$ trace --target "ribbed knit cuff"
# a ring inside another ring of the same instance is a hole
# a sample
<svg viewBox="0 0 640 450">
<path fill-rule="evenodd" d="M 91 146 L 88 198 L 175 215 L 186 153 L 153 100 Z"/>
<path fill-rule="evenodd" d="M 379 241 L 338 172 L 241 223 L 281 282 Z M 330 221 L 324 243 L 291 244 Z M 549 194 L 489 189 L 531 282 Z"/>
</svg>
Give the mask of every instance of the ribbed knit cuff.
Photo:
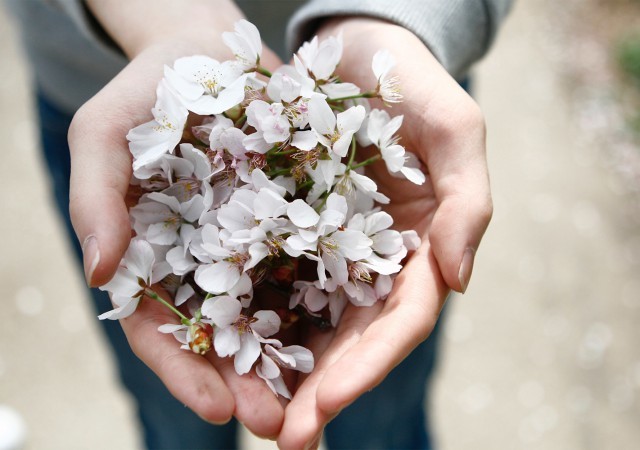
<svg viewBox="0 0 640 450">
<path fill-rule="evenodd" d="M 494 35 L 500 18 L 506 13 L 511 0 L 366 0 L 312 0 L 299 10 L 292 18 L 287 31 L 287 42 L 293 52 L 315 33 L 324 18 L 339 16 L 364 16 L 383 19 L 399 25 L 409 30 L 419 37 L 450 74 L 457 78 L 463 77 L 471 65 L 485 54 Z"/>
</svg>

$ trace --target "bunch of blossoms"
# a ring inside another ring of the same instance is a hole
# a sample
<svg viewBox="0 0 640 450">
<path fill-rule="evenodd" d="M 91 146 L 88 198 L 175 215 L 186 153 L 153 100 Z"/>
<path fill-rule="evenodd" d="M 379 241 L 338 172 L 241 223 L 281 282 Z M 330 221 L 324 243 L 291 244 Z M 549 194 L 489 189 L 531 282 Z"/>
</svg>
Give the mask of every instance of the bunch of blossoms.
<svg viewBox="0 0 640 450">
<path fill-rule="evenodd" d="M 99 317 L 103 319 L 120 319 L 133 314 L 139 302 L 157 300 L 176 314 L 178 323 L 161 325 L 159 332 L 172 333 L 185 349 L 204 355 L 213 348 L 219 357 L 233 357 L 236 371 L 241 375 L 253 369 L 275 393 L 290 398 L 280 368 L 311 372 L 314 364 L 312 352 L 299 345 L 285 346 L 275 335 L 298 320 L 304 326 L 335 327 L 347 303 L 366 308 L 388 295 L 405 255 L 420 244 L 416 232 L 390 230 L 394 220 L 378 206 L 390 201 L 363 172 L 364 167 L 381 159 L 391 176 L 403 177 L 419 185 L 425 181 L 416 157 L 401 146 L 396 135 L 403 118 L 369 106 L 367 98 L 380 98 L 386 105 L 401 101 L 397 79 L 388 75 L 395 62 L 387 51 L 380 51 L 373 57 L 372 68 L 377 84 L 366 92 L 334 75 L 342 54 L 341 36 L 306 42 L 293 57 L 293 65 L 285 65 L 271 73 L 260 65 L 261 41 L 257 28 L 245 20 L 235 23 L 235 31 L 222 35 L 237 59 L 221 62 L 203 55 L 178 59 L 159 83 L 152 121 L 133 128 L 127 136 L 133 158 L 132 184 L 143 193 L 129 214 L 135 235 L 113 279 L 101 288 L 110 292 L 116 308 Z M 253 299 L 258 286 L 277 298 L 268 304 Z M 369 145 L 376 149 L 373 157 L 357 162 L 358 149 Z"/>
</svg>

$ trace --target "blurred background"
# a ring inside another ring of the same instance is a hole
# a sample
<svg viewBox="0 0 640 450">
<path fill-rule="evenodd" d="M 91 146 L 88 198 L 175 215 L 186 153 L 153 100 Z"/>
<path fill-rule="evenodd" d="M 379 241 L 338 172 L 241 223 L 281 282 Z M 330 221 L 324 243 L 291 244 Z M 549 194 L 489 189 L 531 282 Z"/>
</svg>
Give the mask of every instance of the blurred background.
<svg viewBox="0 0 640 450">
<path fill-rule="evenodd" d="M 429 402 L 440 449 L 635 449 L 640 436 L 640 185 L 640 0 L 526 0 L 517 3 L 489 56 L 476 68 L 474 90 L 488 122 L 488 152 L 496 212 L 476 260 L 476 268 L 467 294 L 450 299 L 439 369 Z M 10 411 L 18 412 L 28 427 L 26 449 L 139 448 L 135 420 L 128 398 L 117 385 L 109 353 L 83 291 L 83 280 L 51 206 L 48 180 L 44 178 L 29 94 L 29 77 L 5 11 L 0 10 L 0 140 L 3 144 L 0 168 L 0 427 L 9 425 Z"/>
</svg>

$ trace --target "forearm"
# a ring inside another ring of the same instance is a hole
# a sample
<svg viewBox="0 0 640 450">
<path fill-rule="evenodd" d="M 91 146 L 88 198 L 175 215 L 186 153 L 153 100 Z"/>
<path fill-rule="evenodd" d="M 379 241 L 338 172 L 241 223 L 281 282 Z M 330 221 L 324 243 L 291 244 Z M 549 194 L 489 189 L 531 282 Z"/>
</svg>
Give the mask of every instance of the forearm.
<svg viewBox="0 0 640 450">
<path fill-rule="evenodd" d="M 87 6 L 104 29 L 130 59 L 134 57 L 147 48 L 157 44 L 170 43 L 175 47 L 188 46 L 190 53 L 208 53 L 220 40 L 221 32 L 232 29 L 233 23 L 244 16 L 231 0 L 193 0 L 186 2 L 171 0 L 128 0 L 126 3 L 100 0 L 87 0 Z"/>
</svg>

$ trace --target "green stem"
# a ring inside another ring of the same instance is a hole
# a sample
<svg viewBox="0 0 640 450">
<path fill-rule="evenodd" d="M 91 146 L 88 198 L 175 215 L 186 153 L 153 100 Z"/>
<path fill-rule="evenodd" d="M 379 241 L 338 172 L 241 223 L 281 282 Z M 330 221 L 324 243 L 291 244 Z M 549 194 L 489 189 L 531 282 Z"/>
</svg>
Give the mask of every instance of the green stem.
<svg viewBox="0 0 640 450">
<path fill-rule="evenodd" d="M 191 323 L 189 319 L 184 315 L 176 308 L 157 294 L 157 293 L 150 288 L 145 288 L 145 294 L 149 297 L 157 301 L 165 306 L 173 312 L 180 318 L 182 323 L 186 325 L 190 325 Z"/>
<path fill-rule="evenodd" d="M 279 175 L 285 175 L 290 174 L 290 169 L 288 168 L 281 168 L 283 169 L 279 169 L 268 172 L 267 175 L 269 178 L 278 176 Z"/>
<path fill-rule="evenodd" d="M 269 156 L 285 156 L 293 154 L 298 152 L 299 150 L 294 148 L 293 149 L 277 152 L 269 153 Z"/>
<path fill-rule="evenodd" d="M 247 115 L 245 114 L 243 114 L 234 124 L 235 127 L 237 128 L 241 128 L 244 123 L 245 123 L 247 119 Z"/>
<path fill-rule="evenodd" d="M 307 189 L 305 188 L 312 187 L 314 183 L 314 181 L 313 180 L 309 180 L 301 184 L 298 188 L 298 190 Z"/>
<path fill-rule="evenodd" d="M 261 66 L 259 66 L 256 68 L 256 72 L 265 76 L 271 78 L 272 74 L 270 71 L 265 68 Z"/>
<path fill-rule="evenodd" d="M 348 100 L 356 99 L 361 98 L 372 98 L 376 96 L 374 91 L 369 91 L 364 93 L 348 96 L 336 98 L 327 99 L 328 102 L 340 102 Z"/>
<path fill-rule="evenodd" d="M 327 200 L 329 195 L 330 195 L 330 191 L 329 193 L 325 193 L 325 194 L 320 204 L 316 207 L 314 209 L 319 213 L 320 211 L 326 203 Z"/>
<path fill-rule="evenodd" d="M 349 170 L 353 170 L 373 163 L 381 159 L 381 155 L 377 154 L 372 157 L 365 160 L 352 166 L 350 164 L 349 169 Z"/>
<path fill-rule="evenodd" d="M 355 136 L 356 135 L 352 136 L 351 149 L 349 160 L 347 166 L 347 167 L 351 167 L 354 161 L 356 152 L 356 140 Z"/>
</svg>

